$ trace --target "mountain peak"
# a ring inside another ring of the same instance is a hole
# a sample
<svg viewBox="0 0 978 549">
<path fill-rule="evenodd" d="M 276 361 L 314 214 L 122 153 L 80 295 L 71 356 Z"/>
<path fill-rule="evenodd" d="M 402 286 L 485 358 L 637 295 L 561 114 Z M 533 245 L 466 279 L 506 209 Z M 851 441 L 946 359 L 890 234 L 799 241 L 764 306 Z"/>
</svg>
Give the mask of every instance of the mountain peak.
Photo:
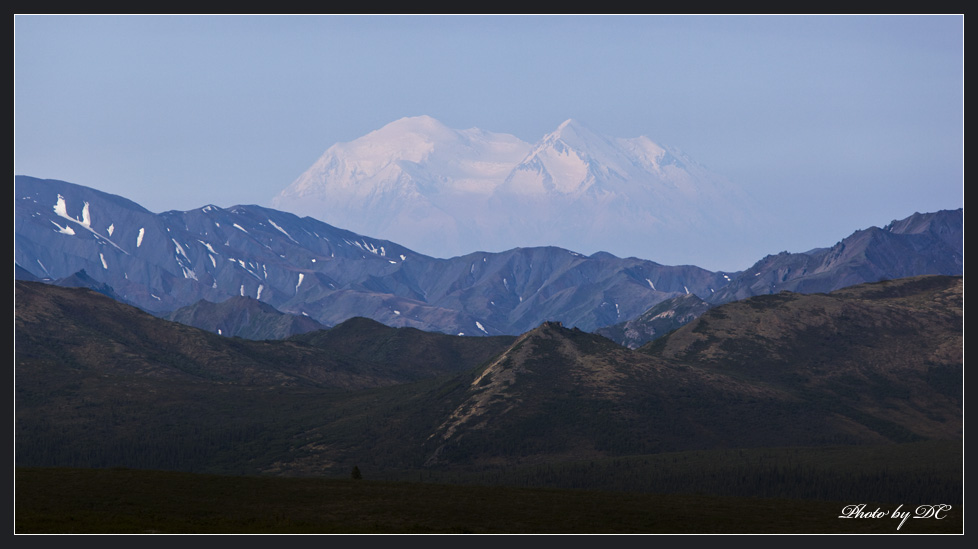
<svg viewBox="0 0 978 549">
<path fill-rule="evenodd" d="M 558 139 L 572 145 L 581 145 L 596 140 L 605 140 L 606 138 L 598 134 L 585 125 L 574 119 L 567 119 L 557 127 L 558 128 L 546 136 L 543 141 L 548 143 Z"/>
<path fill-rule="evenodd" d="M 688 159 L 679 162 L 647 138 L 619 138 L 602 135 L 576 119 L 569 118 L 532 145 L 508 134 L 471 129 L 451 129 L 429 115 L 401 118 L 354 141 L 336 144 L 271 202 L 273 206 L 364 234 L 394 238 L 423 253 L 445 257 L 465 254 L 474 249 L 489 250 L 555 245 L 588 254 L 603 250 L 622 257 L 653 257 L 660 262 L 686 261 L 690 249 L 709 250 L 710 260 L 722 264 L 739 255 L 738 245 L 715 238 L 739 230 L 739 242 L 746 242 L 753 231 L 761 230 L 754 202 L 739 188 Z"/>
<path fill-rule="evenodd" d="M 403 127 L 417 129 L 446 128 L 446 126 L 436 119 L 427 115 L 419 115 L 421 116 L 407 117 L 403 117 L 388 124 L 384 127 Z"/>
<path fill-rule="evenodd" d="M 444 140 L 453 140 L 458 138 L 458 133 L 434 118 L 426 115 L 412 117 L 405 117 L 392 122 L 362 138 L 357 139 L 354 143 L 365 141 L 390 141 L 397 143 L 405 139 L 415 139 L 420 135 L 423 141 Z"/>
</svg>

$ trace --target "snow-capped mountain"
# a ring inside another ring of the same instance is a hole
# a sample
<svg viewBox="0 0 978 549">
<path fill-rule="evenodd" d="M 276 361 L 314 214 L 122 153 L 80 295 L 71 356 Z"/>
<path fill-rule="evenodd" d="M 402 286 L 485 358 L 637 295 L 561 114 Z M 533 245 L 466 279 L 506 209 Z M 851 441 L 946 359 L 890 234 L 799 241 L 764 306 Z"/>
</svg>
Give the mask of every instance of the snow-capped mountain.
<svg viewBox="0 0 978 549">
<path fill-rule="evenodd" d="M 608 138 L 571 119 L 533 145 L 511 135 L 487 132 L 480 129 L 452 130 L 429 116 L 401 119 L 351 142 L 332 145 L 313 166 L 272 200 L 275 208 L 310 216 L 359 232 L 392 238 L 426 254 L 446 257 L 478 250 L 498 251 L 520 246 L 554 245 L 587 253 L 606 251 L 625 257 L 652 257 L 676 264 L 687 260 L 691 248 L 710 251 L 719 263 L 736 260 L 739 243 L 747 241 L 757 228 L 757 213 L 745 192 L 682 154 L 644 138 Z M 735 232 L 738 242 L 729 239 Z"/>
<path fill-rule="evenodd" d="M 393 242 L 367 237 L 306 217 L 252 205 L 221 208 L 211 205 L 184 212 L 174 211 L 155 214 L 126 199 L 70 183 L 19 176 L 16 180 L 15 263 L 36 277 L 59 280 L 84 270 L 95 283 L 108 285 L 121 300 L 160 314 L 204 300 L 220 302 L 234 296 L 250 297 L 288 313 L 305 315 L 330 326 L 359 315 L 391 325 L 470 335 L 518 334 L 552 318 L 585 330 L 626 320 L 662 300 L 686 293 L 710 294 L 728 283 L 724 275 L 693 266 L 668 267 L 643 259 L 620 259 L 604 252 L 588 256 L 556 247 L 522 248 L 493 254 L 481 252 L 448 259 L 430 258 Z"/>
</svg>

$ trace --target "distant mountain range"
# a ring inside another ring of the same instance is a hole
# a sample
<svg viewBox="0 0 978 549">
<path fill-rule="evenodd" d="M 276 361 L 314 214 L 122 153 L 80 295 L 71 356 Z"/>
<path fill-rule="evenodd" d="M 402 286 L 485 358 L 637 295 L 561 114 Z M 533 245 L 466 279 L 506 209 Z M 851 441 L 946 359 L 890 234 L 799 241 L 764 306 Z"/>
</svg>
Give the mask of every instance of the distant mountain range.
<svg viewBox="0 0 978 549">
<path fill-rule="evenodd" d="M 640 259 L 621 259 L 605 253 L 587 256 L 557 248 L 523 248 L 495 254 L 478 252 L 445 260 L 424 256 L 392 242 L 366 237 L 311 219 L 256 206 L 237 206 L 225 209 L 209 205 L 192 211 L 153 214 L 129 200 L 64 182 L 17 177 L 15 263 L 39 278 L 58 280 L 83 270 L 94 280 L 110 285 L 122 300 L 149 311 L 164 313 L 204 300 L 219 302 L 233 296 L 248 296 L 288 313 L 304 315 L 330 326 L 354 316 L 366 316 L 392 326 L 408 326 L 454 334 L 479 335 L 518 334 L 552 318 L 587 330 L 635 316 L 659 301 L 685 293 L 708 294 L 726 284 L 726 275 L 691 266 L 671 267 Z"/>
<path fill-rule="evenodd" d="M 637 348 L 696 318 L 711 306 L 755 296 L 788 291 L 804 293 L 824 293 L 864 282 L 893 279 L 925 274 L 963 274 L 963 210 L 939 212 L 913 215 L 902 220 L 894 221 L 882 229 L 875 227 L 858 231 L 831 247 L 812 250 L 804 253 L 782 253 L 765 257 L 732 279 L 730 283 L 702 300 L 693 295 L 681 296 L 664 301 L 635 318 L 596 331 L 622 345 Z"/>
<path fill-rule="evenodd" d="M 654 143 L 646 137 L 617 138 L 600 135 L 578 121 L 568 120 L 533 144 L 512 136 L 478 129 L 454 130 L 429 116 L 402 118 L 351 142 L 332 145 L 317 162 L 272 200 L 275 208 L 313 217 L 359 233 L 393 239 L 425 254 L 441 257 L 466 254 L 479 249 L 496 252 L 518 247 L 555 246 L 590 254 L 603 251 L 625 257 L 634 256 L 675 263 L 689 260 L 691 250 L 708 254 L 717 266 L 742 264 L 743 252 L 738 248 L 765 230 L 764 215 L 743 190 L 674 149 Z"/>
<path fill-rule="evenodd" d="M 784 290 L 805 293 L 825 292 L 863 282 L 907 277 L 922 274 L 963 274 L 963 209 L 920 214 L 916 213 L 906 218 L 894 221 L 882 228 L 874 227 L 857 231 L 833 246 L 801 253 L 782 253 L 765 257 L 748 269 L 736 280 L 708 298 L 710 302 L 721 303 Z"/>
<path fill-rule="evenodd" d="M 314 220 L 258 206 L 204 207 L 192 211 L 155 214 L 126 199 L 70 183 L 20 176 L 16 177 L 15 259 L 17 279 L 39 279 L 70 286 L 87 286 L 161 316 L 191 305 L 200 310 L 232 297 L 246 297 L 289 314 L 303 316 L 327 326 L 361 315 L 389 325 L 466 335 L 520 334 L 550 319 L 588 331 L 632 320 L 664 301 L 692 294 L 711 304 L 787 290 L 803 292 L 825 292 L 856 283 L 924 274 L 958 275 L 963 272 L 963 210 L 914 215 L 881 228 L 861 230 L 829 248 L 802 253 L 770 255 L 742 273 L 713 272 L 694 266 L 666 266 L 647 260 L 596 253 L 590 256 L 555 247 L 513 249 L 498 253 L 477 252 L 448 259 L 431 258 L 393 242 L 367 237 Z M 212 331 L 261 338 L 305 331 L 254 331 L 246 299 L 224 308 L 224 312 L 185 314 L 181 318 Z"/>
</svg>

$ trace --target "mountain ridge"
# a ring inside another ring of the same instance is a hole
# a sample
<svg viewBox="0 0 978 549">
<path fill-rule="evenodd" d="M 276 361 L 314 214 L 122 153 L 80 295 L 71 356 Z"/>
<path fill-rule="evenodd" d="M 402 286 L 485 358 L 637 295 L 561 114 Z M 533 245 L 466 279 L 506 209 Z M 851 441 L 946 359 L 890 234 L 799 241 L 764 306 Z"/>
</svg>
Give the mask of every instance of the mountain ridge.
<svg viewBox="0 0 978 549">
<path fill-rule="evenodd" d="M 326 329 L 324 325 L 306 316 L 282 313 L 270 305 L 248 296 L 232 296 L 218 304 L 202 300 L 167 314 L 163 318 L 209 331 L 221 335 L 257 340 L 274 339 L 284 339 L 291 336 L 312 331 Z"/>
<path fill-rule="evenodd" d="M 325 325 L 335 325 L 353 316 L 365 316 L 389 325 L 469 335 L 520 334 L 550 319 L 588 331 L 633 319 L 665 300 L 691 293 L 712 304 L 780 291 L 825 292 L 856 283 L 923 274 L 961 274 L 963 270 L 963 210 L 917 214 L 887 227 L 859 230 L 832 247 L 808 252 L 767 256 L 746 272 L 712 272 L 693 265 L 666 266 L 653 261 L 598 252 L 589 256 L 557 247 L 517 248 L 498 253 L 476 252 L 447 259 L 430 258 L 394 242 L 367 237 L 316 220 L 258 206 L 204 207 L 184 212 L 170 211 L 155 215 L 129 200 L 64 182 L 16 176 L 15 274 L 56 281 L 84 270 L 92 281 L 89 287 L 108 286 L 119 299 L 160 315 L 200 301 L 221 302 L 232 296 L 249 296 L 288 314 L 307 316 Z"/>
<path fill-rule="evenodd" d="M 121 298 L 148 311 L 168 312 L 204 299 L 217 303 L 237 294 L 253 297 L 284 312 L 308 316 L 330 326 L 353 316 L 367 316 L 393 326 L 410 326 L 449 333 L 489 335 L 521 332 L 551 318 L 586 328 L 638 313 L 657 301 L 688 291 L 707 292 L 723 283 L 723 276 L 694 266 L 664 266 L 648 260 L 615 258 L 609 254 L 584 255 L 554 247 L 522 248 L 500 253 L 475 252 L 446 260 L 427 257 L 393 242 L 363 236 L 311 219 L 256 206 L 204 207 L 184 212 L 152 213 L 111 196 L 80 193 L 83 188 L 69 183 L 18 176 L 15 263 L 41 277 L 59 279 L 84 269 L 95 280 L 110 285 Z M 63 229 L 79 226 L 68 235 Z"/>
</svg>

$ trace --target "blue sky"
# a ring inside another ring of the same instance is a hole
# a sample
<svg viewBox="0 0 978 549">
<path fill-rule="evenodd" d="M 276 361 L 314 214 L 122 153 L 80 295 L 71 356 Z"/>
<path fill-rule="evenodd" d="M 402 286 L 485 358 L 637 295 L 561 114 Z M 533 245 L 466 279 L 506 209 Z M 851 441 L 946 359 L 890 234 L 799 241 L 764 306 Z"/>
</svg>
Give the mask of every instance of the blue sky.
<svg viewBox="0 0 978 549">
<path fill-rule="evenodd" d="M 617 137 L 645 136 L 677 148 L 746 189 L 784 221 L 773 229 L 765 254 L 830 245 L 856 230 L 920 212 L 963 207 L 963 16 L 74 16 L 15 15 L 15 174 L 60 179 L 123 195 L 154 211 L 252 203 L 266 205 L 335 142 L 350 141 L 401 117 L 427 114 L 456 129 L 477 127 L 534 142 L 568 118 L 576 118 L 598 132 Z"/>
</svg>

